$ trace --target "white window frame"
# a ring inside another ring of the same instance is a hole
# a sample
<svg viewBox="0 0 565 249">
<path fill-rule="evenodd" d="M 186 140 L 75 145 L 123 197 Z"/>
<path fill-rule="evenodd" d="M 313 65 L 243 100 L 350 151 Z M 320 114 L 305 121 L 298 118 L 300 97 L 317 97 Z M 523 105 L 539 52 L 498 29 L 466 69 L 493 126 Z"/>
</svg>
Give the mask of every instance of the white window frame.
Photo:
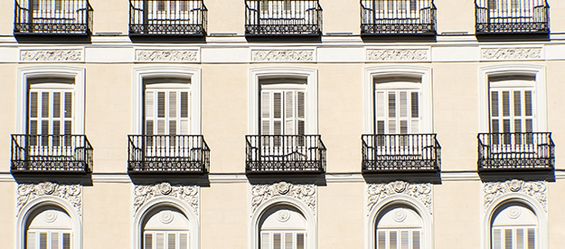
<svg viewBox="0 0 565 249">
<path fill-rule="evenodd" d="M 259 126 L 260 112 L 259 108 L 260 94 L 260 78 L 283 78 L 287 77 L 294 78 L 306 78 L 305 95 L 305 134 L 318 134 L 318 89 L 317 70 L 304 68 L 256 68 L 250 70 L 249 96 L 248 97 L 249 101 L 248 108 L 249 117 L 248 124 L 248 134 L 259 134 Z"/>
<path fill-rule="evenodd" d="M 176 198 L 165 196 L 161 196 L 152 199 L 145 203 L 134 212 L 132 227 L 132 239 L 133 237 L 132 249 L 143 249 L 143 245 L 142 243 L 144 234 L 143 223 L 147 219 L 149 214 L 153 211 L 165 207 L 171 207 L 176 209 L 186 216 L 189 222 L 189 226 L 188 229 L 189 249 L 200 249 L 200 223 L 199 214 L 192 211 L 198 212 L 200 210 L 195 210 L 186 203 Z"/>
<path fill-rule="evenodd" d="M 36 210 L 43 207 L 57 207 L 62 209 L 68 214 L 72 221 L 71 244 L 73 249 L 81 249 L 83 246 L 82 221 L 82 217 L 71 204 L 67 201 L 61 198 L 53 196 L 42 196 L 25 204 L 17 214 L 16 229 L 16 249 L 26 249 L 27 224 L 33 213 Z"/>
<path fill-rule="evenodd" d="M 508 76 L 523 75 L 532 76 L 535 78 L 533 87 L 534 97 L 534 132 L 539 131 L 543 132 L 548 130 L 547 104 L 546 81 L 546 74 L 544 66 L 538 65 L 498 65 L 480 68 L 479 73 L 479 132 L 486 133 L 490 133 L 490 115 L 489 110 L 490 84 L 489 77 L 498 76 Z"/>
<path fill-rule="evenodd" d="M 537 226 L 536 249 L 543 249 L 548 248 L 548 215 L 546 209 L 536 200 L 526 194 L 518 193 L 511 193 L 500 196 L 493 200 L 489 206 L 482 208 L 481 238 L 482 242 L 481 245 L 483 249 L 492 249 L 491 233 L 492 231 L 492 222 L 495 217 L 497 211 L 501 208 L 509 204 L 514 203 L 522 204 L 528 206 L 533 211 L 537 218 Z"/>
<path fill-rule="evenodd" d="M 27 113 L 29 102 L 29 80 L 39 78 L 71 78 L 75 80 L 73 85 L 64 83 L 58 84 L 41 84 L 43 89 L 58 89 L 56 88 L 72 89 L 73 93 L 73 134 L 85 134 L 85 84 L 86 86 L 85 77 L 86 70 L 84 68 L 68 67 L 38 66 L 19 68 L 18 77 L 19 87 L 17 87 L 17 114 L 16 121 L 17 119 L 16 129 L 19 134 L 26 134 L 28 131 L 28 113 Z"/>
<path fill-rule="evenodd" d="M 365 228 L 366 246 L 367 249 L 375 249 L 377 245 L 377 241 L 376 230 L 380 213 L 390 210 L 389 208 L 397 206 L 406 206 L 412 208 L 421 217 L 423 224 L 420 237 L 421 241 L 421 249 L 430 249 L 434 248 L 433 231 L 433 218 L 432 213 L 428 211 L 429 209 L 420 201 L 411 196 L 403 195 L 393 195 L 395 196 L 388 197 L 384 199 L 379 203 L 370 209 L 366 218 L 366 230 Z"/>
<path fill-rule="evenodd" d="M 421 120 L 420 129 L 420 133 L 434 133 L 433 118 L 433 99 L 432 84 L 432 71 L 429 67 L 413 66 L 399 65 L 397 66 L 387 66 L 371 67 L 365 68 L 364 78 L 363 97 L 364 101 L 363 108 L 364 117 L 363 128 L 364 133 L 369 134 L 374 133 L 375 110 L 374 109 L 374 93 L 376 89 L 374 81 L 375 78 L 400 76 L 401 77 L 421 77 L 420 98 L 419 102 L 421 112 L 420 115 Z"/>
<path fill-rule="evenodd" d="M 173 77 L 186 78 L 190 79 L 190 83 L 187 87 L 191 93 L 190 106 L 191 104 L 191 114 L 190 135 L 198 135 L 202 134 L 201 125 L 201 70 L 196 68 L 162 66 L 157 67 L 154 66 L 150 67 L 142 67 L 134 69 L 133 84 L 132 88 L 133 92 L 132 114 L 133 114 L 132 120 L 133 134 L 142 134 L 145 120 L 143 120 L 144 99 L 143 98 L 145 89 L 144 84 L 144 78 L 160 78 L 158 77 L 168 78 Z"/>
<path fill-rule="evenodd" d="M 300 211 L 306 220 L 307 226 L 305 230 L 300 230 L 305 232 L 305 249 L 317 249 L 317 222 L 316 215 L 313 210 L 304 203 L 303 202 L 287 196 L 278 196 L 262 203 L 258 206 L 254 212 L 251 212 L 249 223 L 249 249 L 260 249 L 261 219 L 265 214 L 270 209 L 280 205 L 293 207 Z"/>
</svg>

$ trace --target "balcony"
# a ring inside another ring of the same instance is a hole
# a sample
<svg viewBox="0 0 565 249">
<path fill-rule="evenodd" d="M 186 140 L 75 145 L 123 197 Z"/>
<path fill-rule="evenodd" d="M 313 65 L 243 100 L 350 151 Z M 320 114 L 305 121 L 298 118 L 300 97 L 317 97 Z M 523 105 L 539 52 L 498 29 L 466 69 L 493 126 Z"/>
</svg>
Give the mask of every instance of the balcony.
<svg viewBox="0 0 565 249">
<path fill-rule="evenodd" d="M 370 0 L 361 0 L 361 34 L 365 36 L 400 35 L 436 35 L 436 10 L 433 0 L 392 0 L 388 1 Z"/>
<path fill-rule="evenodd" d="M 128 135 L 128 172 L 131 174 L 204 174 L 209 172 L 210 150 L 202 135 Z"/>
<path fill-rule="evenodd" d="M 203 36 L 206 34 L 207 14 L 207 9 L 202 0 L 130 0 L 130 19 L 129 32 L 130 36 Z"/>
<path fill-rule="evenodd" d="M 476 18 L 476 32 L 478 35 L 487 34 L 549 34 L 549 6 L 546 0 L 501 0 L 497 1 L 487 0 L 475 0 Z"/>
<path fill-rule="evenodd" d="M 11 172 L 15 174 L 20 173 L 42 173 L 49 174 L 53 173 L 70 174 L 84 174 L 92 172 L 92 159 L 93 149 L 85 135 L 40 135 L 19 134 L 11 136 Z"/>
<path fill-rule="evenodd" d="M 91 34 L 93 10 L 88 0 L 16 0 L 15 5 L 14 35 L 64 35 L 87 36 Z"/>
<path fill-rule="evenodd" d="M 440 159 L 441 147 L 435 134 L 372 134 L 368 135 L 362 135 L 362 173 L 421 173 L 419 172 L 435 173 L 440 171 Z"/>
<path fill-rule="evenodd" d="M 325 172 L 326 149 L 323 143 L 320 135 L 248 135 L 246 138 L 246 172 L 249 174 L 275 174 L 280 173 L 284 174 L 291 173 L 302 174 L 306 173 L 319 174 Z"/>
<path fill-rule="evenodd" d="M 549 171 L 553 170 L 554 166 L 555 145 L 551 137 L 551 132 L 524 132 L 520 133 L 480 133 L 478 136 L 478 172 L 509 171 Z"/>
<path fill-rule="evenodd" d="M 245 0 L 246 10 L 246 20 L 245 31 L 247 36 L 320 36 L 322 33 L 322 8 L 317 0 Z"/>
</svg>

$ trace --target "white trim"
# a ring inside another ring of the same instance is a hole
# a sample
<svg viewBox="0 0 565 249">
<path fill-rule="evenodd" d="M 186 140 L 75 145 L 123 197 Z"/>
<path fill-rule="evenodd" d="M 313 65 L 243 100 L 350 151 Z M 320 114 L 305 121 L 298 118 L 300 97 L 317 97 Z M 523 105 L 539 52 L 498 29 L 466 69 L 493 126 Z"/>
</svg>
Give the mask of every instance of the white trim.
<svg viewBox="0 0 565 249">
<path fill-rule="evenodd" d="M 433 133 L 434 129 L 433 124 L 433 97 L 432 74 L 432 69 L 429 67 L 402 65 L 394 65 L 390 66 L 383 66 L 369 67 L 365 68 L 363 90 L 363 114 L 363 129 L 364 133 L 373 133 L 374 111 L 373 112 L 374 106 L 373 92 L 375 91 L 374 84 L 374 77 L 400 76 L 416 76 L 421 77 L 421 92 L 422 96 L 421 103 L 421 108 L 423 112 L 421 114 L 421 133 Z"/>
<path fill-rule="evenodd" d="M 414 209 L 422 219 L 423 223 L 422 231 L 423 231 L 422 249 L 430 249 L 434 248 L 433 233 L 433 218 L 426 207 L 417 199 L 407 195 L 401 194 L 396 194 L 398 195 L 391 196 L 384 199 L 370 209 L 366 218 L 366 226 L 365 230 L 366 246 L 367 249 L 372 249 L 376 248 L 376 228 L 378 215 L 385 210 L 390 207 L 398 205 L 402 205 L 410 207 Z"/>
<path fill-rule="evenodd" d="M 132 88 L 133 92 L 132 114 L 133 114 L 132 120 L 133 134 L 141 134 L 143 130 L 143 121 L 141 120 L 143 116 L 142 107 L 144 101 L 142 97 L 144 89 L 143 84 L 143 77 L 187 77 L 191 79 L 190 87 L 191 95 L 191 135 L 200 135 L 202 131 L 201 128 L 201 92 L 202 86 L 201 77 L 201 70 L 198 68 L 171 66 L 145 66 L 134 69 L 133 82 Z"/>
<path fill-rule="evenodd" d="M 534 89 L 535 95 L 535 118 L 534 131 L 548 131 L 547 103 L 546 82 L 546 76 L 545 67 L 540 65 L 516 64 L 509 64 L 507 65 L 502 65 L 483 67 L 479 69 L 479 132 L 489 132 L 489 108 L 488 104 L 489 92 L 489 82 L 488 78 L 491 76 L 520 74 L 521 75 L 530 75 L 535 77 Z"/>
<path fill-rule="evenodd" d="M 16 127 L 17 132 L 23 134 L 27 133 L 27 127 L 28 83 L 28 78 L 55 77 L 70 77 L 74 78 L 74 83 L 72 88 L 74 92 L 74 96 L 73 107 L 74 111 L 73 126 L 73 134 L 85 134 L 85 106 L 86 98 L 85 99 L 86 80 L 85 75 L 87 70 L 83 68 L 64 66 L 35 66 L 33 67 L 26 67 L 18 69 L 18 84 L 16 96 L 17 96 L 17 107 L 16 118 L 17 122 Z"/>
<path fill-rule="evenodd" d="M 41 196 L 25 204 L 17 215 L 16 228 L 16 249 L 24 249 L 26 248 L 25 244 L 26 242 L 24 238 L 26 231 L 27 233 L 26 225 L 31 214 L 34 211 L 38 208 L 46 206 L 53 206 L 61 208 L 68 214 L 72 221 L 72 242 L 73 248 L 80 249 L 83 247 L 82 218 L 75 210 L 70 203 L 61 198 L 53 196 Z"/>
<path fill-rule="evenodd" d="M 534 199 L 524 194 L 516 193 L 510 193 L 498 197 L 482 212 L 481 233 L 482 249 L 491 249 L 490 243 L 491 241 L 491 222 L 494 217 L 495 212 L 499 210 L 504 204 L 519 203 L 529 206 L 533 210 L 538 220 L 537 228 L 536 247 L 538 249 L 544 249 L 548 248 L 548 219 L 547 214 L 542 206 Z"/>
<path fill-rule="evenodd" d="M 287 196 L 277 196 L 260 204 L 251 216 L 249 226 L 249 249 L 259 249 L 259 239 L 258 235 L 260 231 L 260 220 L 265 213 L 269 209 L 278 205 L 288 205 L 298 209 L 303 214 L 306 219 L 307 224 L 306 233 L 306 243 L 305 248 L 312 249 L 317 249 L 317 219 L 311 208 L 303 202 Z"/>
<path fill-rule="evenodd" d="M 249 92 L 248 100 L 249 98 L 248 109 L 249 117 L 248 130 L 249 134 L 258 134 L 259 112 L 258 108 L 259 104 L 259 79 L 263 77 L 304 77 L 307 79 L 306 92 L 306 113 L 305 122 L 306 120 L 305 134 L 318 134 L 318 87 L 317 70 L 315 69 L 301 68 L 255 68 L 250 70 Z"/>
<path fill-rule="evenodd" d="M 152 210 L 167 206 L 176 208 L 182 212 L 189 219 L 189 234 L 190 242 L 189 249 L 200 249 L 200 223 L 199 216 L 192 211 L 188 204 L 171 197 L 165 196 L 159 196 L 143 204 L 134 215 L 132 226 L 132 237 L 133 241 L 132 246 L 133 249 L 142 249 L 141 245 L 143 228 L 143 222 L 146 218 L 147 214 Z"/>
</svg>

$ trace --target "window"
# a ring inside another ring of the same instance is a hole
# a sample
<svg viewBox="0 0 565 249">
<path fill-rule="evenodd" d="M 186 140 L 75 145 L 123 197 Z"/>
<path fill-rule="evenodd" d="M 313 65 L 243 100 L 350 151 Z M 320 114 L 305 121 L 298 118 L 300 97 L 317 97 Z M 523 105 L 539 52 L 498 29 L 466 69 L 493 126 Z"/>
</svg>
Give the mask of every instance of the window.
<svg viewBox="0 0 565 249">
<path fill-rule="evenodd" d="M 73 90 L 74 83 L 73 79 L 61 78 L 40 78 L 38 79 L 29 79 L 28 106 L 28 134 L 33 135 L 44 135 L 42 136 L 31 136 L 30 145 L 35 146 L 54 146 L 69 145 L 71 141 L 69 136 L 59 136 L 62 135 L 71 135 L 74 131 L 73 121 L 74 119 L 73 101 L 74 89 Z"/>
<path fill-rule="evenodd" d="M 376 236 L 376 249 L 422 249 L 423 223 L 422 219 L 418 213 L 412 209 L 407 207 L 400 206 L 386 209 L 382 213 L 377 219 Z"/>
<path fill-rule="evenodd" d="M 421 78 L 401 77 L 392 77 L 390 78 L 375 78 L 375 98 L 374 108 L 375 112 L 374 117 L 375 130 L 377 134 L 412 134 L 421 132 L 421 111 L 420 107 L 421 91 Z"/>
<path fill-rule="evenodd" d="M 267 211 L 261 220 L 259 241 L 260 249 L 305 249 L 307 237 L 306 228 L 306 219 L 299 210 L 289 206 L 277 206 Z"/>
<path fill-rule="evenodd" d="M 143 249 L 188 249 L 190 236 L 189 233 L 189 222 L 187 217 L 178 210 L 173 208 L 161 208 L 149 213 L 143 227 L 143 233 L 142 241 Z"/>
<path fill-rule="evenodd" d="M 535 79 L 532 77 L 526 76 L 518 77 L 490 77 L 489 81 L 490 105 L 490 128 L 491 132 L 496 133 L 531 132 L 535 129 L 534 117 L 535 105 L 534 107 L 535 99 L 534 85 Z"/>
<path fill-rule="evenodd" d="M 527 206 L 519 204 L 510 204 L 502 207 L 496 212 L 492 222 L 491 235 L 491 249 L 537 249 L 537 218 L 534 212 Z"/>
<path fill-rule="evenodd" d="M 145 101 L 144 105 L 145 113 L 145 135 L 174 135 L 178 134 L 183 135 L 189 134 L 191 130 L 191 102 L 190 79 L 144 79 L 145 89 Z"/>
<path fill-rule="evenodd" d="M 305 97 L 306 93 L 304 87 L 306 82 L 302 80 L 297 80 L 289 79 L 280 81 L 274 80 L 261 80 L 261 99 L 260 106 L 261 118 L 260 133 L 264 135 L 305 135 Z"/>
<path fill-rule="evenodd" d="M 59 208 L 53 207 L 48 207 L 39 209 L 31 215 L 27 225 L 26 238 L 26 249 L 69 249 L 73 248 L 72 243 L 73 238 L 71 217 L 66 212 Z"/>
</svg>

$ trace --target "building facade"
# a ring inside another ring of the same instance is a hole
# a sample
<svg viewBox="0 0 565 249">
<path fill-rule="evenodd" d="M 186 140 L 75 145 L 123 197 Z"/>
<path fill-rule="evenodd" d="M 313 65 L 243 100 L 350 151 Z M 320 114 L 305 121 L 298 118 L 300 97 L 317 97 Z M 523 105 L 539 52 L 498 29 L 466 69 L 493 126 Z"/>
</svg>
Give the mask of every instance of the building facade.
<svg viewBox="0 0 565 249">
<path fill-rule="evenodd" d="M 565 138 L 565 121 L 559 107 L 565 91 L 565 2 L 556 0 L 239 0 L 8 0 L 0 2 L 0 73 L 1 77 L 0 154 L 0 238 L 3 248 L 30 249 L 198 249 L 227 248 L 256 249 L 322 249 L 339 248 L 388 249 L 538 249 L 561 248 L 565 222 L 563 194 L 565 190 L 564 152 L 555 149 Z"/>
</svg>

